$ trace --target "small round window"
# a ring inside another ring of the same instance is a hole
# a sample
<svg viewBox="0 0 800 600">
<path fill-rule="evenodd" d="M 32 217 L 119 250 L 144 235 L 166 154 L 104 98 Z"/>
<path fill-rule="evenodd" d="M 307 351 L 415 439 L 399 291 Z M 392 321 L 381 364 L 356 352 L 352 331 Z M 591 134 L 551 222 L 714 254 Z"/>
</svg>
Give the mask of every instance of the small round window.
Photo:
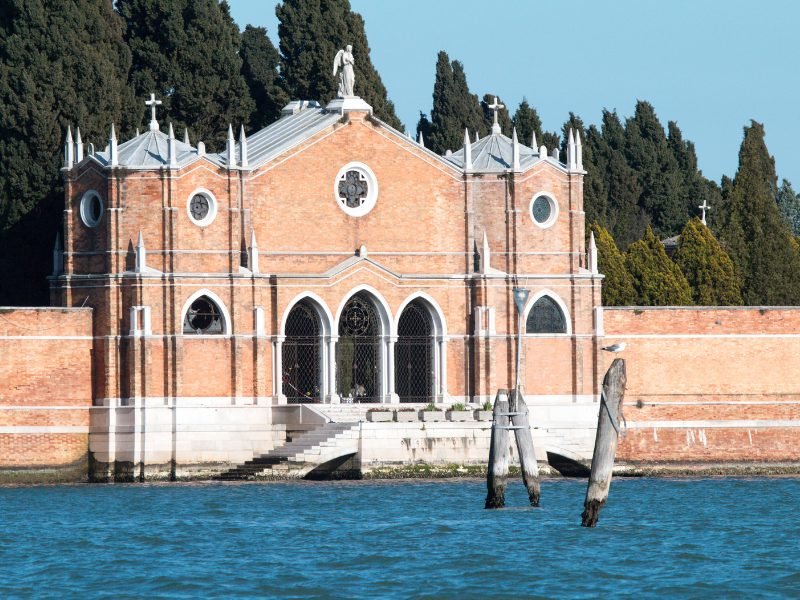
<svg viewBox="0 0 800 600">
<path fill-rule="evenodd" d="M 540 227 L 545 228 L 551 226 L 554 222 L 557 216 L 558 207 L 554 200 L 548 195 L 541 194 L 534 197 L 531 203 L 530 212 L 534 223 Z"/>
<path fill-rule="evenodd" d="M 350 216 L 359 217 L 368 213 L 375 205 L 378 194 L 377 180 L 369 167 L 361 163 L 349 163 L 340 170 L 334 183 L 334 195 L 340 208 Z"/>
<path fill-rule="evenodd" d="M 216 201 L 213 195 L 207 190 L 197 190 L 188 197 L 187 210 L 189 217 L 193 223 L 201 227 L 209 225 L 214 219 L 216 215 Z"/>
<path fill-rule="evenodd" d="M 91 190 L 85 193 L 82 198 L 80 204 L 80 214 L 82 222 L 88 227 L 93 228 L 97 226 L 103 218 L 104 206 L 101 196 L 95 191 Z"/>
<path fill-rule="evenodd" d="M 206 296 L 201 296 L 192 302 L 188 309 L 184 318 L 183 329 L 183 334 L 219 335 L 223 333 L 223 318 L 220 309 L 211 299 Z"/>
</svg>

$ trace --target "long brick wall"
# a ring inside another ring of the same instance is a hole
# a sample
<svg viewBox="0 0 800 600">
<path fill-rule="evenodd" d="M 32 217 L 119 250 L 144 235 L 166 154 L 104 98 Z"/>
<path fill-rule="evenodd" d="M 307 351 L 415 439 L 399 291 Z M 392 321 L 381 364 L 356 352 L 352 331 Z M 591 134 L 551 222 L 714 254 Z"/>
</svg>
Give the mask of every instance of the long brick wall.
<svg viewBox="0 0 800 600">
<path fill-rule="evenodd" d="M 92 324 L 92 309 L 36 308 L 0 308 L 0 435 L 0 482 L 49 481 L 73 481 L 85 479 L 87 473 L 89 416 L 92 399 L 91 380 Z"/>
<path fill-rule="evenodd" d="M 618 455 L 620 459 L 637 464 L 682 463 L 780 462 L 800 460 L 800 334 L 800 309 L 779 307 L 691 308 L 626 308 L 604 309 L 605 338 L 607 342 L 626 342 L 625 358 L 628 378 L 624 411 L 628 424 L 627 434 L 620 441 Z M 603 356 L 605 369 L 611 361 L 612 356 Z"/>
</svg>

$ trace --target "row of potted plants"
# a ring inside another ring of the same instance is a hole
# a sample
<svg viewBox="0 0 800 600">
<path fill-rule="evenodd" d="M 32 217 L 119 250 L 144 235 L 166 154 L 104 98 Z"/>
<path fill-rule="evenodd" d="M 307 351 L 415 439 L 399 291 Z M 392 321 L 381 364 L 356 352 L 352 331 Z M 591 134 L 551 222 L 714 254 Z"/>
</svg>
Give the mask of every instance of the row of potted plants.
<svg viewBox="0 0 800 600">
<path fill-rule="evenodd" d="M 454 422 L 473 421 L 492 421 L 492 408 L 491 403 L 487 402 L 480 409 L 474 409 L 466 406 L 462 403 L 456 403 L 447 408 L 431 403 L 422 409 L 408 408 L 393 409 L 381 407 L 372 408 L 367 413 L 367 419 L 371 422 L 409 422 L 422 421 L 426 422 L 437 421 L 450 421 Z"/>
</svg>

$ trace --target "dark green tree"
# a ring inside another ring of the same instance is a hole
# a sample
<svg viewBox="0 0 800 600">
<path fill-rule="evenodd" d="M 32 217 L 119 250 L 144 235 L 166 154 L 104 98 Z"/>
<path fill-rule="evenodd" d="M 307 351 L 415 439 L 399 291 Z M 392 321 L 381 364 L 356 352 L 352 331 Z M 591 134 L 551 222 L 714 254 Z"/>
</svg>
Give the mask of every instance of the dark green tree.
<svg viewBox="0 0 800 600">
<path fill-rule="evenodd" d="M 285 0 L 275 8 L 279 23 L 278 31 L 281 60 L 281 71 L 285 88 L 293 99 L 316 100 L 324 104 L 336 97 L 338 86 L 337 78 L 332 75 L 332 67 L 336 52 L 349 44 L 353 47 L 355 82 L 355 93 L 372 106 L 375 116 L 397 129 L 402 130 L 402 124 L 396 115 L 393 103 L 389 100 L 385 86 L 372 63 L 363 19 L 361 15 L 352 11 L 349 0 Z"/>
<path fill-rule="evenodd" d="M 0 304 L 46 304 L 48 297 L 45 276 L 49 273 L 51 252 L 63 209 L 63 188 L 59 169 L 62 165 L 64 138 L 68 125 L 80 127 L 83 141 L 104 148 L 112 123 L 116 121 L 117 133 L 127 130 L 140 109 L 134 109 L 133 97 L 126 84 L 131 57 L 122 37 L 123 24 L 107 0 L 66 0 L 62 2 L 46 2 L 42 0 L 0 0 L 0 187 Z"/>
<path fill-rule="evenodd" d="M 542 139 L 539 145 L 544 145 L 548 150 L 549 154 L 555 147 L 560 149 L 561 141 L 558 132 L 550 132 L 546 131 L 542 133 Z M 559 157 L 563 160 L 564 158 L 563 156 Z"/>
<path fill-rule="evenodd" d="M 500 97 L 493 94 L 485 94 L 480 104 L 483 114 L 484 122 L 484 126 L 487 131 L 491 131 L 494 120 L 494 111 L 488 107 L 494 104 L 495 100 L 504 107 L 498 110 L 498 123 L 501 128 L 501 133 L 511 138 L 512 132 L 513 124 L 507 107 Z M 518 138 L 521 143 L 526 143 L 524 138 Z"/>
<path fill-rule="evenodd" d="M 654 233 L 651 227 L 647 226 L 643 238 L 629 246 L 625 259 L 626 267 L 631 275 L 637 296 L 637 304 L 645 306 L 680 306 L 692 304 L 692 294 L 688 282 L 678 266 L 668 257 L 662 244 Z"/>
<path fill-rule="evenodd" d="M 248 124 L 255 107 L 241 69 L 243 61 L 239 55 L 240 33 L 230 14 L 227 2 L 215 0 L 118 0 L 115 5 L 127 24 L 125 37 L 133 56 L 130 81 L 138 98 L 143 99 L 154 91 L 163 102 L 162 119 L 173 123 L 178 130 L 189 127 L 195 140 L 204 140 L 212 150 L 223 148 L 229 124 Z"/>
<path fill-rule="evenodd" d="M 561 138 L 560 154 L 562 162 L 566 162 L 567 158 L 567 151 L 570 129 L 573 133 L 573 136 L 580 135 L 580 137 L 582 144 L 586 141 L 586 132 L 584 124 L 581 118 L 570 111 L 568 120 L 562 125 Z M 584 152 L 584 162 L 587 160 Z"/>
<path fill-rule="evenodd" d="M 276 120 L 280 115 L 281 108 L 289 102 L 289 97 L 282 85 L 279 69 L 280 57 L 278 52 L 267 35 L 266 28 L 247 25 L 241 35 L 240 55 L 243 61 L 242 72 L 255 104 L 255 108 L 250 121 L 250 127 L 254 129 L 260 129 Z"/>
<path fill-rule="evenodd" d="M 716 239 L 709 228 L 697 218 L 693 218 L 686 225 L 680 235 L 678 247 L 674 258 L 690 285 L 694 303 L 698 305 L 712 306 L 721 305 L 742 305 L 742 300 L 739 283 L 733 263 Z"/>
<path fill-rule="evenodd" d="M 477 131 L 480 137 L 486 136 L 487 130 L 483 113 L 477 95 L 470 93 L 463 66 L 459 61 L 455 60 L 451 62 L 446 52 L 440 51 L 437 57 L 436 71 L 433 94 L 433 104 L 430 121 L 430 135 L 425 138 L 425 145 L 436 153 L 443 154 L 449 149 L 455 151 L 463 145 L 465 128 L 471 133 Z M 417 133 L 420 134 L 419 126 L 425 123 L 419 122 Z"/>
<path fill-rule="evenodd" d="M 789 228 L 781 217 L 776 200 L 778 189 L 774 160 L 769 154 L 764 139 L 764 129 L 762 124 L 752 121 L 750 126 L 744 128 L 744 137 L 739 154 L 739 166 L 730 190 L 721 224 L 722 242 L 733 261 L 741 278 L 743 299 L 746 305 L 794 305 L 800 303 L 800 255 L 795 241 Z"/>
<path fill-rule="evenodd" d="M 699 206 L 706 204 L 714 209 L 720 204 L 720 192 L 718 186 L 704 177 L 698 167 L 697 158 L 694 144 L 690 141 L 683 139 L 682 133 L 675 121 L 668 121 L 668 144 L 677 163 L 680 182 L 679 191 L 680 201 L 689 215 L 697 215 L 700 211 Z"/>
<path fill-rule="evenodd" d="M 631 305 L 636 302 L 636 293 L 631 276 L 625 265 L 624 257 L 617 247 L 612 237 L 608 231 L 597 223 L 593 223 L 589 229 L 594 233 L 598 256 L 598 271 L 605 276 L 602 286 L 602 301 L 604 306 L 620 306 Z"/>
<path fill-rule="evenodd" d="M 542 125 L 541 120 L 535 108 L 530 105 L 525 97 L 523 98 L 512 119 L 512 125 L 516 128 L 520 143 L 531 146 L 534 132 L 536 139 L 536 149 L 542 144 Z"/>
<path fill-rule="evenodd" d="M 789 180 L 783 179 L 782 184 L 779 189 L 777 195 L 777 202 L 781 215 L 785 222 L 790 228 L 794 236 L 800 236 L 800 197 L 794 191 Z"/>
</svg>

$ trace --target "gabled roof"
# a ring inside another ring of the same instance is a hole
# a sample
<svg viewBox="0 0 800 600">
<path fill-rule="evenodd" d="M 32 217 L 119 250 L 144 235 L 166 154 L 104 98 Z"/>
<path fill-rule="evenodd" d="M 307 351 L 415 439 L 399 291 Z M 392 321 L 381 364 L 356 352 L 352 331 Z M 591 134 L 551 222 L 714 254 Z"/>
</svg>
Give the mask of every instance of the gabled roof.
<svg viewBox="0 0 800 600">
<path fill-rule="evenodd" d="M 168 136 L 159 130 L 150 129 L 118 146 L 118 166 L 135 169 L 151 169 L 169 166 Z M 175 139 L 176 157 L 177 166 L 181 167 L 191 163 L 201 156 L 197 148 Z M 97 151 L 91 156 L 103 166 L 108 166 L 110 162 L 110 154 L 108 146 L 102 151 Z M 214 162 L 224 163 L 215 155 L 211 154 L 207 157 Z"/>
<path fill-rule="evenodd" d="M 472 170 L 479 172 L 503 172 L 512 168 L 513 160 L 513 140 L 497 131 L 471 144 L 472 158 Z M 520 169 L 525 170 L 540 159 L 539 151 L 519 143 L 520 159 Z M 444 157 L 461 169 L 464 169 L 464 150 L 463 146 L 460 150 Z"/>
</svg>

